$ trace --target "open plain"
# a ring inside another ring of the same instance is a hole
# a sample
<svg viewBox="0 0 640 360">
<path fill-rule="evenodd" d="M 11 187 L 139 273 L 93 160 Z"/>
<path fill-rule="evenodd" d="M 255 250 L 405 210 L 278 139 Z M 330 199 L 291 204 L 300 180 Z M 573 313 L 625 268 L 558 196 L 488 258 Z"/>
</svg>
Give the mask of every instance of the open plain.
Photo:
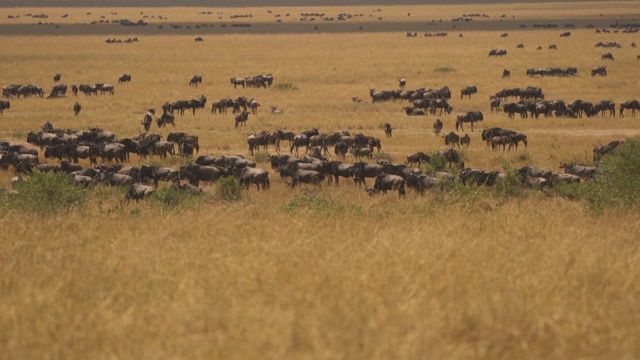
<svg viewBox="0 0 640 360">
<path fill-rule="evenodd" d="M 433 134 L 433 121 L 443 121 L 443 134 L 455 130 L 456 115 L 463 112 L 482 111 L 484 119 L 458 134 L 470 134 L 470 146 L 457 148 L 467 167 L 511 173 L 527 164 L 560 172 L 560 163 L 593 163 L 593 146 L 640 135 L 640 117 L 619 116 L 619 103 L 640 98 L 640 51 L 630 44 L 640 41 L 639 33 L 614 31 L 611 24 L 639 24 L 640 9 L 637 1 L 610 2 L 213 8 L 0 8 L 0 85 L 36 84 L 44 89 L 44 97 L 10 98 L 11 106 L 0 115 L 0 140 L 35 148 L 26 142 L 28 132 L 39 131 L 47 120 L 57 129 L 87 130 L 98 126 L 125 139 L 144 131 L 141 123 L 146 112 L 153 107 L 159 117 L 163 103 L 207 97 L 205 108 L 175 116 L 175 127 L 150 128 L 165 138 L 170 131 L 180 131 L 199 136 L 199 155 L 241 154 L 269 172 L 271 189 L 256 191 L 254 186 L 231 197 L 220 192 L 221 183 L 204 186 L 209 192 L 201 196 L 168 196 L 170 184 L 160 182 L 158 194 L 140 202 L 123 203 L 126 188 L 97 185 L 71 208 L 19 208 L 7 197 L 0 198 L 0 352 L 8 358 L 214 358 L 215 359 L 640 358 L 640 239 L 638 206 L 594 208 L 589 202 L 555 189 L 461 186 L 426 191 L 423 196 L 408 188 L 406 197 L 393 192 L 371 196 L 349 178 L 339 185 L 291 187 L 269 166 L 275 148 L 249 155 L 246 134 L 280 129 L 297 133 L 316 127 L 322 133 L 348 131 L 382 139 L 371 161 L 404 162 L 408 154 L 422 151 L 431 154 L 446 148 L 442 137 Z M 504 111 L 491 111 L 489 97 L 502 89 L 540 87 L 546 99 L 599 101 L 610 98 L 616 104 L 616 117 L 510 117 Z M 408 89 L 449 87 L 452 113 L 406 116 L 404 100 L 372 103 L 369 90 L 398 90 L 401 77 Z M 223 98 L 255 98 L 261 105 L 244 127 L 236 128 L 230 109 L 227 114 L 212 114 L 211 103 Z M 483 128 L 508 128 L 528 135 L 528 147 L 494 152 L 480 139 Z M 61 73 L 60 84 L 114 84 L 114 94 L 47 99 L 55 73 Z M 229 79 L 271 73 L 275 81 L 267 88 L 234 88 Z M 145 163 L 176 168 L 193 160 L 177 157 L 140 159 L 136 154 L 125 165 L 140 166 Z M 559 67 L 577 69 L 577 76 L 527 76 L 527 69 Z M 14 169 L 0 170 L 0 187 L 11 188 Z M 460 89 L 474 85 L 479 91 L 461 99 Z M 591 68 L 607 66 L 607 76 L 591 76 Z M 620 48 L 595 47 L 598 42 L 619 42 Z M 490 49 L 507 49 L 507 55 L 488 56 Z M 199 74 L 204 80 L 195 88 L 188 81 Z M 384 125 L 390 122 L 394 136 L 385 138 Z M 118 77 L 131 73 L 131 82 L 118 84 Z M 486 14 L 453 23 L 464 14 Z M 72 110 L 75 101 L 83 106 L 77 117 Z M 147 25 L 121 26 L 121 19 Z M 290 154 L 285 140 L 279 154 Z M 426 33 L 446 32 L 447 36 L 424 36 Z M 601 59 L 609 51 L 616 60 Z"/>
</svg>

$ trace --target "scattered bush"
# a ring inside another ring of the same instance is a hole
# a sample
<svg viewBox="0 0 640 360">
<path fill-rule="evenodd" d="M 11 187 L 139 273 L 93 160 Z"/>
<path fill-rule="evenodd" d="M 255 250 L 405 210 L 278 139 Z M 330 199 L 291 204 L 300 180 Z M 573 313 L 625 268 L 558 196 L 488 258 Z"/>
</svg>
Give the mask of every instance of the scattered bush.
<svg viewBox="0 0 640 360">
<path fill-rule="evenodd" d="M 255 162 L 257 163 L 261 163 L 270 162 L 270 156 L 271 156 L 269 152 L 256 152 L 254 156 Z"/>
<path fill-rule="evenodd" d="M 244 189 L 233 176 L 220 178 L 216 183 L 217 191 L 218 196 L 223 200 L 228 201 L 236 201 L 241 199 L 243 194 Z"/>
<path fill-rule="evenodd" d="M 61 210 L 67 210 L 80 207 L 84 204 L 88 193 L 88 189 L 75 185 L 73 179 L 65 174 L 53 173 L 44 173 L 36 170 L 32 175 L 21 182 L 16 183 L 15 188 L 18 193 L 9 197 L 7 201 L 7 205 L 16 209 L 39 212 L 49 212 Z"/>
<path fill-rule="evenodd" d="M 455 69 L 451 67 L 446 66 L 444 67 L 436 67 L 434 70 L 434 72 L 440 72 L 445 73 L 456 72 L 456 70 Z"/>
<path fill-rule="evenodd" d="M 292 90 L 294 91 L 299 89 L 297 86 L 291 83 L 277 83 L 279 84 L 275 84 L 274 87 L 277 90 L 283 90 L 281 91 L 288 90 Z"/>
<path fill-rule="evenodd" d="M 176 186 L 171 186 L 161 189 L 159 189 L 149 197 L 148 202 L 159 204 L 163 207 L 168 208 L 184 207 L 196 204 L 196 203 L 202 197 L 198 194 L 194 194 L 188 191 L 183 190 Z"/>
</svg>

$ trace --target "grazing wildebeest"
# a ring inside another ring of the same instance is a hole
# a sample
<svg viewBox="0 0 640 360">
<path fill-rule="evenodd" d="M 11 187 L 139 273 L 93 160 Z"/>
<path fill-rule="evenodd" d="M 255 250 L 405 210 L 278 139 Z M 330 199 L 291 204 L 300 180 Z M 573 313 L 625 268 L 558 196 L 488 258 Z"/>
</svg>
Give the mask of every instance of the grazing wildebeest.
<svg viewBox="0 0 640 360">
<path fill-rule="evenodd" d="M 601 116 L 605 116 L 606 112 L 609 111 L 609 115 L 615 117 L 615 103 L 611 100 L 601 100 L 595 104 L 593 108 L 594 114 L 600 113 Z"/>
<path fill-rule="evenodd" d="M 262 186 L 262 190 L 267 190 L 270 186 L 267 170 L 247 167 L 242 168 L 235 168 L 231 169 L 231 173 L 238 181 L 240 185 L 244 185 L 248 190 L 250 183 L 256 184 L 258 191 Z"/>
<path fill-rule="evenodd" d="M 406 195 L 405 184 L 405 180 L 401 176 L 383 173 L 377 176 L 373 188 L 376 191 L 381 191 L 385 193 L 390 190 L 398 190 L 399 196 L 403 196 Z"/>
<path fill-rule="evenodd" d="M 431 161 L 431 157 L 425 153 L 423 152 L 419 152 L 408 155 L 405 164 L 409 165 L 417 163 L 419 168 L 423 161 L 428 163 Z"/>
<path fill-rule="evenodd" d="M 592 102 L 586 101 L 578 99 L 579 100 L 576 100 L 572 103 L 568 105 L 569 109 L 575 114 L 577 114 L 578 117 L 582 117 L 583 114 L 586 114 L 587 117 L 591 117 L 594 113 L 594 107 Z"/>
<path fill-rule="evenodd" d="M 383 173 L 385 168 L 379 164 L 368 164 L 365 162 L 357 162 L 353 164 L 353 172 L 354 180 L 356 184 L 364 184 L 366 188 L 365 178 L 374 178 Z"/>
<path fill-rule="evenodd" d="M 620 117 L 624 117 L 623 112 L 624 109 L 630 109 L 633 117 L 635 117 L 636 110 L 640 110 L 640 101 L 634 99 L 634 100 L 625 101 L 620 104 L 620 108 L 619 113 L 620 113 Z"/>
<path fill-rule="evenodd" d="M 469 86 L 462 89 L 461 90 L 461 98 L 462 100 L 464 95 L 468 95 L 469 99 L 470 99 L 472 94 L 476 94 L 477 92 L 477 87 L 475 86 Z"/>
<path fill-rule="evenodd" d="M 443 137 L 445 141 L 445 145 L 449 146 L 450 147 L 454 147 L 455 145 L 460 146 L 460 136 L 452 131 L 448 134 L 444 135 L 441 136 Z"/>
<path fill-rule="evenodd" d="M 247 105 L 251 111 L 252 114 L 257 115 L 257 111 L 259 106 L 260 108 L 260 104 L 254 99 L 252 99 L 248 101 Z"/>
<path fill-rule="evenodd" d="M 511 143 L 510 141 L 508 150 L 510 151 L 514 146 L 517 151 L 519 142 L 523 142 L 525 146 L 526 149 L 528 145 L 528 142 L 526 134 L 517 132 L 514 134 L 510 135 L 511 137 Z"/>
<path fill-rule="evenodd" d="M 173 114 L 167 113 L 163 113 L 160 118 L 156 119 L 157 124 L 159 128 L 164 128 L 168 124 L 170 124 L 175 127 L 175 117 Z"/>
<path fill-rule="evenodd" d="M 121 84 L 126 83 L 131 81 L 131 75 L 127 74 L 123 74 L 118 80 L 118 84 Z"/>
<path fill-rule="evenodd" d="M 592 77 L 596 75 L 605 76 L 607 76 L 606 66 L 599 66 L 601 67 L 596 67 L 591 69 L 591 75 Z"/>
<path fill-rule="evenodd" d="M 244 111 L 243 112 L 235 116 L 235 125 L 236 129 L 240 124 L 242 126 L 243 124 L 246 128 L 246 123 L 248 119 L 249 113 L 250 112 Z"/>
<path fill-rule="evenodd" d="M 73 107 L 75 117 L 76 116 L 78 115 L 82 108 L 82 106 L 77 102 L 76 102 Z"/>
<path fill-rule="evenodd" d="M 196 152 L 199 152 L 199 139 L 197 135 L 192 135 L 182 132 L 178 132 L 176 133 L 169 133 L 167 136 L 167 141 L 173 142 L 179 144 L 185 143 L 190 145 L 195 148 Z"/>
<path fill-rule="evenodd" d="M 230 83 L 234 85 L 234 88 L 238 87 L 236 86 L 241 84 L 244 89 L 246 84 L 244 78 L 239 78 L 235 77 L 237 78 L 231 78 Z"/>
<path fill-rule="evenodd" d="M 456 126 L 456 131 L 458 131 L 459 126 L 461 130 L 464 131 L 463 127 L 463 123 L 466 122 L 470 122 L 471 124 L 471 130 L 473 133 L 473 126 L 474 122 L 482 121 L 483 120 L 483 116 L 482 112 L 478 111 L 470 111 L 472 112 L 461 113 L 457 115 Z"/>
<path fill-rule="evenodd" d="M 55 73 L 53 77 L 53 81 L 57 83 L 58 82 L 61 80 L 61 74 L 59 73 Z"/>
<path fill-rule="evenodd" d="M 10 102 L 7 100 L 0 100 L 0 114 L 4 114 L 3 113 L 5 109 L 10 109 Z"/>
<path fill-rule="evenodd" d="M 611 55 L 613 54 L 609 52 L 607 53 L 602 54 L 601 59 L 602 60 L 612 60 L 613 62 L 614 58 L 613 55 Z"/>
<path fill-rule="evenodd" d="M 450 149 L 443 150 L 439 152 L 440 155 L 444 157 L 447 163 L 448 167 L 456 166 L 460 168 L 464 168 L 464 162 L 461 157 L 459 153 L 454 149 L 452 148 L 448 148 Z"/>
<path fill-rule="evenodd" d="M 190 79 L 189 86 L 192 87 L 197 88 L 199 83 L 202 83 L 203 78 L 201 77 L 203 76 L 195 75 Z"/>
<path fill-rule="evenodd" d="M 137 183 L 133 183 L 130 187 L 125 196 L 125 203 L 132 199 L 138 201 L 146 198 L 156 192 L 156 190 L 154 187 Z"/>
<path fill-rule="evenodd" d="M 504 69 L 502 74 L 502 78 L 510 78 L 510 71 L 508 69 Z"/>
<path fill-rule="evenodd" d="M 435 114 L 437 109 L 441 109 L 439 115 L 442 115 L 443 110 L 444 110 L 446 114 L 450 114 L 453 110 L 453 107 L 448 103 L 446 99 L 436 99 L 431 102 L 431 108 L 430 110 L 431 114 Z"/>
<path fill-rule="evenodd" d="M 493 151 L 496 151 L 501 145 L 502 147 L 504 152 L 506 149 L 506 145 L 511 143 L 512 139 L 511 135 L 506 135 L 504 136 L 494 136 L 490 141 L 491 147 Z"/>
<path fill-rule="evenodd" d="M 618 141 L 613 141 L 606 145 L 602 146 L 598 146 L 594 147 L 593 152 L 593 161 L 597 161 L 601 160 L 602 156 L 603 156 L 612 151 L 616 148 L 624 143 L 625 142 L 621 141 L 616 140 Z"/>
</svg>

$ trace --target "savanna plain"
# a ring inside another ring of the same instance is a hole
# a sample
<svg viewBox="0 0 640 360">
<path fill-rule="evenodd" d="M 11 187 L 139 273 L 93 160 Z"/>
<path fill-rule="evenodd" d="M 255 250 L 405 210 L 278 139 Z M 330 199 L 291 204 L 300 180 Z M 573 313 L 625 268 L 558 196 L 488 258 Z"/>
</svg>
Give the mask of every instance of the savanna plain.
<svg viewBox="0 0 640 360">
<path fill-rule="evenodd" d="M 62 84 L 114 83 L 116 94 L 45 99 L 37 97 L 14 99 L 0 117 L 0 140 L 26 145 L 26 136 L 48 121 L 60 129 L 104 128 L 123 138 L 139 134 L 144 113 L 169 101 L 207 96 L 207 107 L 176 117 L 176 128 L 151 129 L 166 136 L 170 130 L 199 135 L 200 155 L 241 154 L 270 172 L 270 190 L 238 189 L 231 183 L 207 185 L 203 196 L 180 195 L 161 182 L 156 195 L 139 202 L 122 203 L 127 189 L 99 186 L 81 193 L 68 207 L 44 202 L 57 196 L 45 194 L 42 206 L 0 197 L 0 353 L 8 359 L 165 358 L 453 359 L 457 358 L 546 359 L 588 358 L 637 359 L 640 355 L 640 288 L 639 211 L 633 185 L 610 183 L 622 201 L 595 201 L 607 188 L 583 197 L 587 181 L 569 188 L 525 189 L 513 183 L 491 187 L 454 185 L 399 197 L 396 192 L 371 196 L 347 179 L 336 185 L 289 187 L 270 166 L 267 155 L 277 155 L 273 148 L 249 155 L 246 133 L 280 128 L 297 133 L 314 128 L 327 133 L 344 130 L 382 138 L 382 148 L 372 159 L 402 163 L 409 153 L 445 150 L 444 140 L 431 130 L 436 117 L 444 122 L 444 134 L 455 129 L 456 113 L 482 110 L 485 120 L 457 133 L 471 135 L 471 146 L 459 148 L 467 167 L 512 173 L 527 164 L 558 171 L 560 163 L 592 163 L 592 148 L 614 140 L 637 141 L 640 116 L 508 118 L 507 113 L 490 111 L 489 96 L 505 88 L 539 86 L 547 99 L 623 102 L 640 97 L 637 33 L 599 33 L 583 25 L 592 21 L 603 29 L 616 22 L 632 24 L 639 15 L 638 2 L 613 2 L 432 6 L 374 6 L 307 8 L 75 8 L 0 8 L 0 25 L 30 25 L 23 15 L 13 24 L 8 15 L 46 13 L 49 21 L 79 29 L 75 35 L 1 35 L 0 84 L 39 84 L 48 94 L 54 73 L 62 73 Z M 407 116 L 402 109 L 406 102 L 371 103 L 368 90 L 396 90 L 400 76 L 407 80 L 407 89 L 450 87 L 452 114 Z M 286 33 L 286 26 L 306 12 L 365 14 L 354 21 L 353 31 L 329 32 L 330 24 L 318 19 L 306 32 Z M 233 114 L 211 114 L 211 101 L 240 96 L 256 99 L 262 105 L 243 128 L 235 128 Z M 493 152 L 480 138 L 482 128 L 505 127 L 528 135 L 528 148 Z M 275 24 L 275 14 L 283 14 L 278 32 L 245 34 L 241 28 L 222 34 L 207 33 L 202 22 L 217 28 L 235 23 Z M 102 25 L 83 36 L 87 20 L 128 18 L 136 22 L 145 14 L 149 23 L 141 36 L 134 27 L 121 34 L 121 25 Z M 274 85 L 265 89 L 233 87 L 228 79 L 273 73 Z M 578 77 L 529 77 L 527 68 L 576 67 Z M 178 157 L 141 160 L 134 154 L 127 165 L 161 164 L 175 169 L 191 160 Z M 485 13 L 490 17 L 474 19 L 473 31 L 449 20 L 470 13 Z M 559 24 L 555 29 L 519 28 L 519 21 Z M 447 37 L 425 37 L 431 22 L 448 32 Z M 0 171 L 0 186 L 11 189 L 11 169 Z M 384 21 L 407 24 L 403 31 L 384 31 Z M 478 93 L 460 100 L 460 88 L 477 85 Z M 138 42 L 107 44 L 105 39 L 137 37 Z M 591 76 L 590 69 L 606 64 L 608 76 Z M 170 30 L 172 18 L 178 19 L 188 34 Z M 506 57 L 487 57 L 490 49 L 507 49 Z M 622 48 L 602 49 L 596 42 L 619 42 Z M 204 78 L 196 89 L 188 85 L 193 74 Z M 116 84 L 121 74 L 132 74 L 131 83 Z M 393 125 L 393 137 L 385 138 L 384 123 Z M 229 19 L 229 15 L 250 13 L 252 18 Z M 83 108 L 75 117 L 72 106 L 77 100 Z M 284 114 L 271 114 L 271 105 L 284 109 Z M 511 70 L 511 78 L 501 78 L 503 68 Z M 600 59 L 609 50 L 615 61 Z M 582 25 L 567 29 L 573 18 Z M 203 10 L 219 16 L 204 19 Z"/>
</svg>

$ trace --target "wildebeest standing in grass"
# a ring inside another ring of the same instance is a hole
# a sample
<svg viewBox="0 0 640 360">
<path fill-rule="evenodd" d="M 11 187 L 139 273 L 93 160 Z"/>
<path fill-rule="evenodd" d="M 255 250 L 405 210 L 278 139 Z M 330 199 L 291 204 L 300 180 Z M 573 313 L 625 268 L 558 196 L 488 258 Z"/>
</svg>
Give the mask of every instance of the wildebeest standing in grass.
<svg viewBox="0 0 640 360">
<path fill-rule="evenodd" d="M 240 126 L 244 125 L 246 128 L 246 123 L 248 119 L 249 113 L 250 112 L 244 111 L 243 112 L 235 116 L 235 125 L 236 129 L 240 124 Z"/>
<path fill-rule="evenodd" d="M 443 128 L 443 124 L 441 120 L 440 119 L 436 119 L 433 125 L 433 129 L 434 133 L 436 136 L 439 135 Z"/>
<path fill-rule="evenodd" d="M 599 66 L 601 67 L 596 67 L 591 69 L 591 75 L 592 77 L 598 75 L 603 76 L 607 76 L 607 73 L 606 66 Z"/>
<path fill-rule="evenodd" d="M 53 81 L 56 83 L 60 81 L 61 79 L 61 74 L 59 73 L 55 73 L 53 77 Z"/>
<path fill-rule="evenodd" d="M 245 80 L 244 78 L 239 78 L 235 77 L 237 78 L 231 78 L 230 83 L 234 85 L 234 88 L 237 88 L 238 85 L 241 85 L 244 89 L 246 85 Z"/>
<path fill-rule="evenodd" d="M 461 130 L 464 131 L 463 127 L 463 123 L 468 122 L 472 123 L 471 124 L 471 130 L 473 133 L 473 126 L 474 122 L 478 122 L 483 120 L 483 116 L 482 112 L 478 111 L 470 111 L 472 112 L 461 113 L 457 115 L 456 126 L 456 131 L 458 131 L 459 126 Z"/>
<path fill-rule="evenodd" d="M 127 74 L 123 74 L 118 80 L 118 84 L 121 84 L 126 83 L 131 81 L 131 75 Z"/>
<path fill-rule="evenodd" d="M 469 86 L 462 89 L 461 90 L 461 99 L 463 99 L 463 96 L 467 95 L 469 98 L 470 99 L 472 94 L 476 94 L 477 92 L 477 87 L 475 86 Z"/>
<path fill-rule="evenodd" d="M 10 102 L 7 100 L 0 100 L 0 114 L 4 114 L 3 113 L 5 109 L 10 109 Z"/>
<path fill-rule="evenodd" d="M 628 109 L 630 109 L 632 113 L 632 116 L 635 117 L 636 110 L 640 110 L 640 101 L 634 99 L 634 100 L 625 101 L 620 104 L 620 108 L 619 113 L 620 113 L 620 117 L 624 117 L 623 112 L 623 110 Z"/>
<path fill-rule="evenodd" d="M 385 126 L 385 134 L 387 138 L 392 137 L 392 128 L 390 123 L 385 123 L 384 128 Z"/>
<path fill-rule="evenodd" d="M 190 79 L 189 86 L 192 87 L 197 88 L 199 83 L 202 83 L 203 78 L 201 77 L 203 76 L 195 75 Z"/>
<path fill-rule="evenodd" d="M 75 116 L 79 115 L 79 111 L 80 112 L 82 108 L 81 104 L 80 104 L 77 102 L 76 102 L 73 107 L 74 113 Z"/>
<path fill-rule="evenodd" d="M 502 78 L 510 78 L 510 71 L 508 69 L 504 69 L 502 74 Z"/>
</svg>

